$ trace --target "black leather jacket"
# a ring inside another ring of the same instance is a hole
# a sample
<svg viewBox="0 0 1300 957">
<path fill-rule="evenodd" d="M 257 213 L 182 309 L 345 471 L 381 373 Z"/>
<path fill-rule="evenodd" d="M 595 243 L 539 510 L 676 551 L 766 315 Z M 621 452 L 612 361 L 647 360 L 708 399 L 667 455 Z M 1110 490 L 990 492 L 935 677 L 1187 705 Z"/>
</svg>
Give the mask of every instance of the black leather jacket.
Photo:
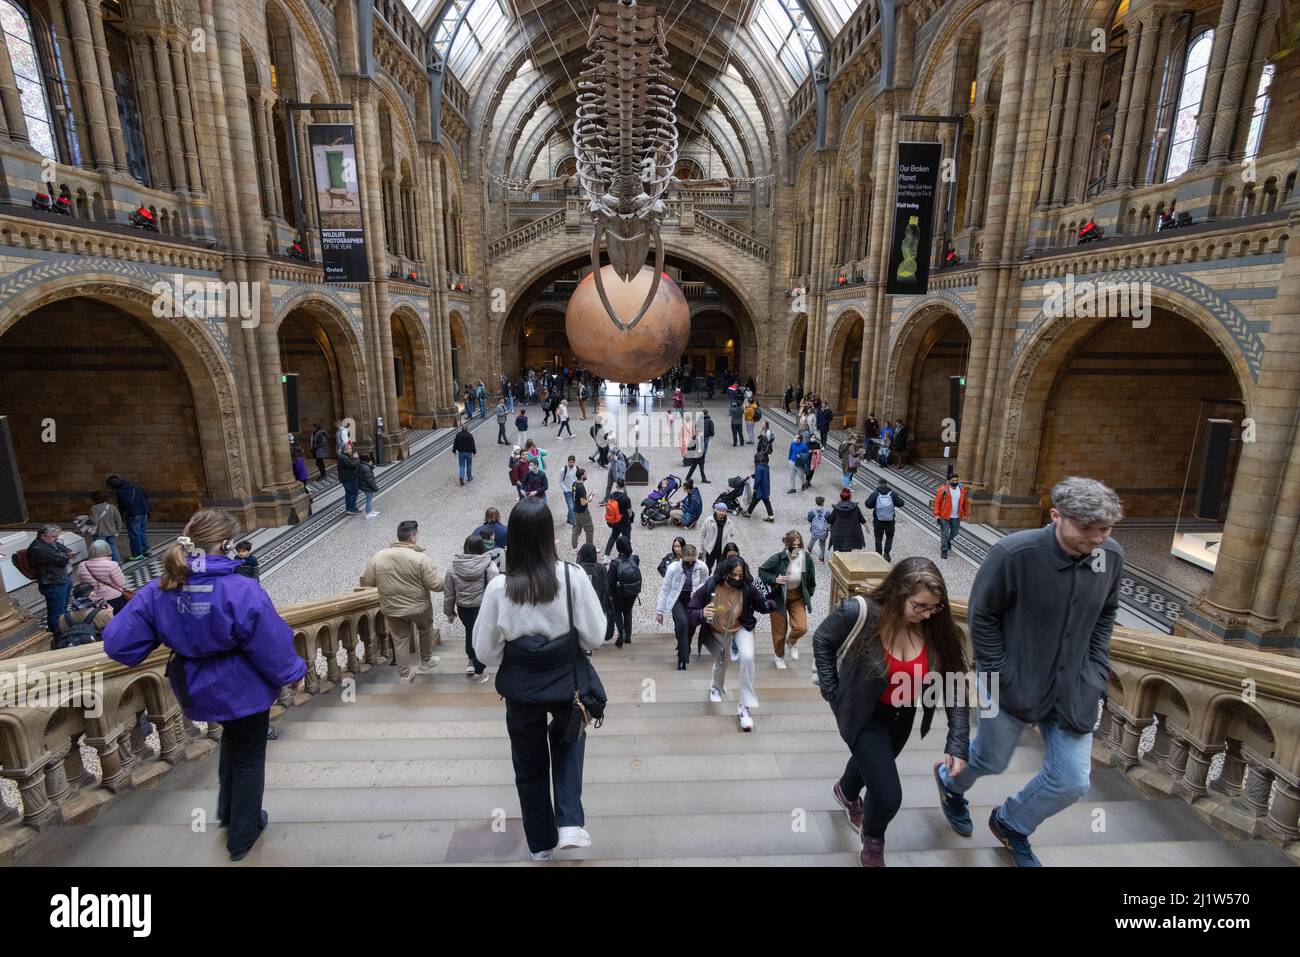
<svg viewBox="0 0 1300 957">
<path fill-rule="evenodd" d="M 27 558 L 38 577 L 38 583 L 42 586 L 63 584 L 69 581 L 67 567 L 72 557 L 71 551 L 59 541 L 51 543 L 45 541 L 38 536 L 27 549 Z"/>
<path fill-rule="evenodd" d="M 836 655 L 855 625 L 858 613 L 857 600 L 850 598 L 824 620 L 814 634 L 813 645 L 819 685 L 823 698 L 829 702 L 842 738 L 851 746 L 872 716 L 881 696 L 889 687 L 883 646 L 873 636 L 880 608 L 877 603 L 869 599 L 867 620 L 852 649 L 846 655 L 838 675 L 836 671 Z M 968 707 L 945 707 L 948 729 L 944 752 L 962 760 L 968 760 L 970 719 Z M 924 738 L 932 725 L 934 708 L 923 704 L 920 735 Z M 929 670 L 940 671 L 940 666 L 931 650 Z"/>
</svg>

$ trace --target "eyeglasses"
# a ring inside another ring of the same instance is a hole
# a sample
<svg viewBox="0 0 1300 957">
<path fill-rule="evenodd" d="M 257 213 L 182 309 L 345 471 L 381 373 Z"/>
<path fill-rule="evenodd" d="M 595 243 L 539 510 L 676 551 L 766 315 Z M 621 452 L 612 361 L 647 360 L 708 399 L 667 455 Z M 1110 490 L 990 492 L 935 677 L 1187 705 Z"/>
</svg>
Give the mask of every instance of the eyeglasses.
<svg viewBox="0 0 1300 957">
<path fill-rule="evenodd" d="M 913 611 L 920 613 L 941 612 L 946 606 L 943 602 L 932 604 L 926 604 L 915 601 L 909 597 L 907 600 Z"/>
</svg>

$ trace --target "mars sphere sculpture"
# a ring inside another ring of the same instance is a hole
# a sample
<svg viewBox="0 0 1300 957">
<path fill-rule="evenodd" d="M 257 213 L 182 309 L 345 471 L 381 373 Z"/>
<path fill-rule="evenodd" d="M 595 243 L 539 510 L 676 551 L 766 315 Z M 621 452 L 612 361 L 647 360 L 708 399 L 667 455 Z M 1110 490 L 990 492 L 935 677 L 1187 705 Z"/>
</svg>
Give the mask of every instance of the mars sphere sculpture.
<svg viewBox="0 0 1300 957">
<path fill-rule="evenodd" d="M 615 382 L 642 382 L 661 374 L 673 366 L 684 352 L 690 333 L 689 305 L 678 285 L 665 274 L 660 274 L 654 299 L 642 318 L 632 329 L 625 331 L 611 322 L 597 292 L 592 272 L 584 277 L 570 299 L 566 313 L 566 330 L 569 343 L 575 355 L 595 374 Z M 602 282 L 617 315 L 633 317 L 642 305 L 653 281 L 654 271 L 646 265 L 631 282 L 624 282 L 610 265 L 602 268 Z"/>
</svg>

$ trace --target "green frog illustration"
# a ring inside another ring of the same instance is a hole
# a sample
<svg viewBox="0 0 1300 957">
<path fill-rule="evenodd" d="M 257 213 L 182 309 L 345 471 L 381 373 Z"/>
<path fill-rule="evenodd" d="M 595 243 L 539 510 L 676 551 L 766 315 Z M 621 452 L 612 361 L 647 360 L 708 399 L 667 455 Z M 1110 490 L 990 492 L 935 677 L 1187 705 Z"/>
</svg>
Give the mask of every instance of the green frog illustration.
<svg viewBox="0 0 1300 957">
<path fill-rule="evenodd" d="M 919 217 L 911 216 L 906 227 L 901 245 L 903 257 L 896 274 L 899 281 L 912 283 L 916 281 L 917 262 L 917 254 L 919 246 Z"/>
</svg>

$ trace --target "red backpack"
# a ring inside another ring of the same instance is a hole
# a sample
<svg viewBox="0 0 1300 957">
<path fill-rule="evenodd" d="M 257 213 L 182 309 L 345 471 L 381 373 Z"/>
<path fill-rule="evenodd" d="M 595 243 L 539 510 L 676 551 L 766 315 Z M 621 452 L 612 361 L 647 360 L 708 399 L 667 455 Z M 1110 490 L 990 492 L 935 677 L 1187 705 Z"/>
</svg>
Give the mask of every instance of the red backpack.
<svg viewBox="0 0 1300 957">
<path fill-rule="evenodd" d="M 33 568 L 29 561 L 27 548 L 15 551 L 11 557 L 12 564 L 19 572 L 29 579 L 34 580 L 38 579 L 38 574 Z"/>
<path fill-rule="evenodd" d="M 611 497 L 606 504 L 605 520 L 608 526 L 612 527 L 618 525 L 622 521 L 621 510 L 619 502 L 616 498 Z"/>
</svg>

